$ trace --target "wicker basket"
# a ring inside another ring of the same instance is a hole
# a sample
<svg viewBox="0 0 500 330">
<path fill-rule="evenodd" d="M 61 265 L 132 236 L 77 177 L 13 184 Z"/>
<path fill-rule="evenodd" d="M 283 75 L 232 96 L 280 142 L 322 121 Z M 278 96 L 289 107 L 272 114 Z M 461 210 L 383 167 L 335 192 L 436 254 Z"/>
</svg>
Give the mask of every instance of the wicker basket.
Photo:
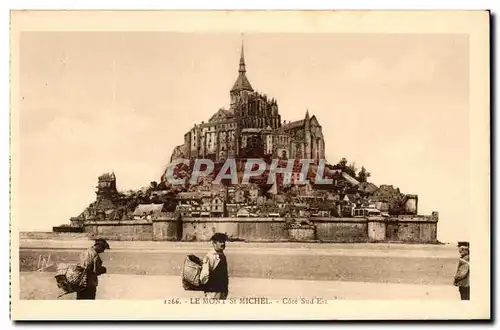
<svg viewBox="0 0 500 330">
<path fill-rule="evenodd" d="M 200 276 L 202 268 L 202 260 L 194 255 L 188 255 L 185 260 L 182 271 L 181 275 L 183 288 L 190 291 L 199 291 L 203 290 L 202 286 L 200 282 Z"/>
<path fill-rule="evenodd" d="M 86 282 L 85 269 L 77 264 L 72 264 L 60 263 L 59 265 L 58 263 L 55 277 L 57 285 L 65 294 L 70 293 L 77 291 L 86 286 Z"/>
</svg>

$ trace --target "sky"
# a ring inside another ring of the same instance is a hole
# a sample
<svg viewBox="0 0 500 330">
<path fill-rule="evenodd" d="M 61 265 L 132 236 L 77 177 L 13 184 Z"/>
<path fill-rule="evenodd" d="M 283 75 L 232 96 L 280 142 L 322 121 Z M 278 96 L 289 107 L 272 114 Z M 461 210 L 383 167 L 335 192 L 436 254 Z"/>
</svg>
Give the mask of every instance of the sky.
<svg viewBox="0 0 500 330">
<path fill-rule="evenodd" d="M 371 174 L 370 181 L 376 184 L 392 184 L 404 193 L 419 195 L 419 214 L 439 211 L 438 240 L 447 241 L 467 240 L 470 222 L 469 171 L 469 42 L 467 34 L 351 34 L 331 33 L 297 34 L 215 34 L 160 32 L 21 32 L 19 70 L 20 78 L 20 161 L 18 170 L 20 174 L 20 230 L 51 230 L 52 226 L 68 223 L 71 216 L 77 216 L 94 200 L 97 177 L 104 172 L 116 172 L 118 190 L 138 189 L 160 179 L 174 147 L 183 143 L 183 136 L 196 123 L 207 121 L 220 107 L 229 107 L 229 92 L 237 77 L 241 43 L 244 42 L 247 76 L 254 89 L 277 99 L 282 120 L 303 120 L 307 109 L 316 116 L 323 130 L 327 161 L 334 164 L 344 157 L 359 167 L 364 166 Z"/>
</svg>

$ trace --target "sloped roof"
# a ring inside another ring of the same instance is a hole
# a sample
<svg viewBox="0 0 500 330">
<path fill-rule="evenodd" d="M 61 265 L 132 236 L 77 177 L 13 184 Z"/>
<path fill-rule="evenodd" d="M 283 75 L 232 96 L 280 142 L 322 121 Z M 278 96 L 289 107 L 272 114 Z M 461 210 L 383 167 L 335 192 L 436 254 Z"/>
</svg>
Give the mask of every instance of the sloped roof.
<svg viewBox="0 0 500 330">
<path fill-rule="evenodd" d="M 234 117 L 234 115 L 231 111 L 223 109 L 219 109 L 209 120 L 209 122 L 215 121 L 218 120 L 230 119 Z"/>
<path fill-rule="evenodd" d="M 249 81 L 244 72 L 240 72 L 237 79 L 232 88 L 231 91 L 239 91 L 244 90 L 253 91 L 253 89 Z"/>
<path fill-rule="evenodd" d="M 116 178 L 114 172 L 110 172 L 112 173 L 105 173 L 99 176 L 98 179 L 100 181 L 106 181 L 115 180 Z"/>
<path fill-rule="evenodd" d="M 359 189 L 363 191 L 371 194 L 377 191 L 378 187 L 372 183 L 368 182 L 363 182 L 359 185 Z"/>
<path fill-rule="evenodd" d="M 240 208 L 237 212 L 238 215 L 243 214 L 250 214 L 250 211 L 248 209 L 244 207 L 245 208 Z"/>
<path fill-rule="evenodd" d="M 286 124 L 282 126 L 283 130 L 288 130 L 304 126 L 305 122 L 304 120 L 299 120 L 297 121 L 291 122 Z"/>
<path fill-rule="evenodd" d="M 321 126 L 315 115 L 314 115 L 310 118 L 310 123 L 312 127 L 312 125 Z"/>
<path fill-rule="evenodd" d="M 157 214 L 161 212 L 164 204 L 160 204 L 139 204 L 134 211 L 133 215 L 135 216 L 137 215 L 138 216 L 146 214 L 147 215 L 151 213 L 153 214 Z"/>
<path fill-rule="evenodd" d="M 353 185 L 358 185 L 359 183 L 360 182 L 348 174 L 344 172 L 342 172 L 342 176 Z"/>
</svg>

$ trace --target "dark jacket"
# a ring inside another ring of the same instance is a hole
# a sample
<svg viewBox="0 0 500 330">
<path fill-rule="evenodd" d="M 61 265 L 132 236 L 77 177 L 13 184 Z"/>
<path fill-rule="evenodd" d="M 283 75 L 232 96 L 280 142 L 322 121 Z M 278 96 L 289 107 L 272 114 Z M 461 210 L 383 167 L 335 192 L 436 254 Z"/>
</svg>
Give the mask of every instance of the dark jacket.
<svg viewBox="0 0 500 330">
<path fill-rule="evenodd" d="M 202 271 L 200 275 L 200 279 L 203 286 L 205 292 L 222 292 L 227 293 L 229 284 L 228 273 L 228 266 L 226 257 L 223 252 L 219 252 L 212 250 L 204 257 Z"/>
</svg>

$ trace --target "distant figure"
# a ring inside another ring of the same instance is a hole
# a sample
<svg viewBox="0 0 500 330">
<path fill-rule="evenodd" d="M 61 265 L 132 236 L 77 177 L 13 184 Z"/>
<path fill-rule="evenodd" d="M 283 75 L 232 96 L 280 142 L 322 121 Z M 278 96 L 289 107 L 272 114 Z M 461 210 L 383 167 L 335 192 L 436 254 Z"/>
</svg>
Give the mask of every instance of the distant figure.
<svg viewBox="0 0 500 330">
<path fill-rule="evenodd" d="M 460 256 L 456 274 L 454 280 L 454 285 L 458 287 L 461 298 L 461 300 L 470 300 L 470 292 L 469 275 L 470 271 L 469 260 L 469 242 L 458 242 L 458 248 Z"/>
<path fill-rule="evenodd" d="M 210 238 L 214 249 L 207 253 L 207 254 L 203 260 L 202 270 L 200 276 L 200 281 L 204 288 L 205 297 L 223 300 L 227 299 L 229 282 L 228 275 L 228 266 L 226 257 L 224 253 L 225 245 L 228 238 L 227 235 L 220 233 L 216 233 Z"/>
<path fill-rule="evenodd" d="M 96 239 L 93 246 L 89 248 L 81 254 L 80 264 L 85 270 L 85 280 L 83 285 L 84 289 L 77 292 L 77 300 L 92 300 L 96 298 L 96 293 L 98 282 L 98 276 L 99 276 L 107 272 L 106 267 L 102 267 L 102 260 L 99 255 L 99 254 L 104 252 L 106 249 L 110 249 L 110 247 L 106 240 L 102 239 Z"/>
</svg>

